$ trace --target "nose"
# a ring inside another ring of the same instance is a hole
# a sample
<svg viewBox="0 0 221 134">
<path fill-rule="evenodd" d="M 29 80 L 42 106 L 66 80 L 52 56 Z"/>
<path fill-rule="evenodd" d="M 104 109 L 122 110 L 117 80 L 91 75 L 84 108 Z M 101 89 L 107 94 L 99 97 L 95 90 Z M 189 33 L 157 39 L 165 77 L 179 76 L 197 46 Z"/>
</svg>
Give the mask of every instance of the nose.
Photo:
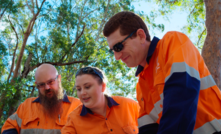
<svg viewBox="0 0 221 134">
<path fill-rule="evenodd" d="M 82 89 L 81 91 L 81 95 L 85 95 L 86 93 L 85 89 Z"/>
<path fill-rule="evenodd" d="M 45 84 L 45 90 L 51 89 L 50 88 L 50 87 L 46 82 Z"/>
<path fill-rule="evenodd" d="M 122 53 L 120 52 L 114 52 L 114 55 L 116 60 L 120 60 L 122 55 Z"/>
</svg>

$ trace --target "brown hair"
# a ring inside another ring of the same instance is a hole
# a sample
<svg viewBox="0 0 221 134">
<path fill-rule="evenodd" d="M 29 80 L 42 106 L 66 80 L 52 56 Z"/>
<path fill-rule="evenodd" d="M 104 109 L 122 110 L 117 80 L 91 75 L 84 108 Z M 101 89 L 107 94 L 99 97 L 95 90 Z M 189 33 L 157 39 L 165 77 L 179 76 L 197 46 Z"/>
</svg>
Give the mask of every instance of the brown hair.
<svg viewBox="0 0 221 134">
<path fill-rule="evenodd" d="M 96 67 L 87 66 L 87 67 L 80 68 L 76 73 L 75 78 L 80 75 L 87 74 L 94 76 L 93 77 L 98 79 L 98 83 L 100 84 L 108 82 L 107 81 L 106 77 L 103 71 L 100 69 Z"/>
<path fill-rule="evenodd" d="M 120 12 L 111 17 L 109 20 L 105 25 L 103 31 L 104 36 L 107 37 L 114 32 L 119 28 L 120 28 L 120 31 L 121 35 L 128 35 L 137 30 L 140 28 L 143 29 L 146 35 L 146 40 L 149 41 L 150 41 L 150 37 L 149 32 L 146 25 L 143 20 L 139 16 L 132 12 L 127 11 L 124 11 Z M 135 34 L 131 37 L 136 37 L 136 34 Z"/>
</svg>

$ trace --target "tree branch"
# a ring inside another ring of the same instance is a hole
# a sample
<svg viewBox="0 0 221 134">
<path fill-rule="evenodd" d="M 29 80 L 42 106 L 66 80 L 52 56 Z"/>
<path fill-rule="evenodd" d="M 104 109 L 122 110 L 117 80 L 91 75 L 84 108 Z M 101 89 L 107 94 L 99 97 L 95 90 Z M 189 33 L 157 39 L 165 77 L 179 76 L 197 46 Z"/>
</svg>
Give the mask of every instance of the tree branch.
<svg viewBox="0 0 221 134">
<path fill-rule="evenodd" d="M 38 11 L 36 15 L 38 16 L 39 13 L 42 8 L 43 5 L 46 0 L 42 0 L 44 1 L 41 3 L 40 9 L 39 7 Z"/>
<path fill-rule="evenodd" d="M 9 6 L 11 4 L 9 3 L 3 11 L 1 15 L 0 16 L 0 21 L 2 17 L 3 17 L 4 13 Z M 11 1 L 12 3 L 12 0 Z"/>
<path fill-rule="evenodd" d="M 33 11 L 29 5 L 28 6 L 28 1 L 26 0 L 26 4 L 31 12 L 32 12 L 33 16 L 35 15 L 34 10 Z"/>
<path fill-rule="evenodd" d="M 197 48 L 199 45 L 199 43 L 201 39 L 203 34 L 206 30 L 206 28 L 205 28 L 202 33 L 201 33 L 197 43 Z"/>
<path fill-rule="evenodd" d="M 30 71 L 32 71 L 36 68 L 45 63 L 46 63 L 56 66 L 61 66 L 70 65 L 78 63 L 82 63 L 87 62 L 88 57 L 86 57 L 86 60 L 78 61 L 74 61 L 66 63 L 54 62 L 49 62 L 39 63 L 36 65 L 30 68 Z"/>
<path fill-rule="evenodd" d="M 11 21 L 9 15 L 8 17 L 11 27 L 13 30 L 15 32 L 17 41 L 15 49 L 13 54 L 12 63 L 9 75 L 7 79 L 8 83 L 11 76 L 11 74 L 13 70 L 15 61 L 15 57 L 16 51 L 18 47 L 18 35 Z"/>
<path fill-rule="evenodd" d="M 77 25 L 77 26 L 76 39 L 78 37 L 78 33 L 79 25 L 80 25 L 82 20 L 84 20 L 82 18 L 83 10 L 88 0 L 85 0 L 80 12 L 79 19 L 78 18 L 79 22 Z"/>
<path fill-rule="evenodd" d="M 189 15 L 190 16 L 194 11 L 197 6 L 203 3 L 203 1 L 201 2 L 196 4 L 192 10 L 191 11 Z"/>
<path fill-rule="evenodd" d="M 46 0 L 44 0 L 41 5 L 40 9 L 38 10 L 37 14 L 34 14 L 32 19 L 30 21 L 26 31 L 24 34 L 23 42 L 21 48 L 18 59 L 16 65 L 16 66 L 13 77 L 11 83 L 13 83 L 15 78 L 18 76 L 19 70 L 21 65 L 21 61 L 23 56 L 25 47 L 30 34 L 33 28 L 33 26 L 38 15 L 40 10 L 41 10 L 42 6 L 45 1 Z"/>
<path fill-rule="evenodd" d="M 75 45 L 83 34 L 84 30 L 86 26 L 85 24 L 83 27 L 83 30 L 82 30 L 80 35 L 77 37 L 75 41 L 70 48 L 71 49 L 74 45 L 75 47 Z M 60 62 L 64 60 L 64 59 L 67 54 L 66 52 L 59 61 L 60 61 Z"/>
<path fill-rule="evenodd" d="M 39 8 L 37 0 L 36 0 L 36 4 L 37 10 Z"/>
<path fill-rule="evenodd" d="M 33 8 L 33 12 L 34 10 L 34 6 L 35 8 L 34 3 L 34 2 L 35 1 L 31 0 Z"/>
<path fill-rule="evenodd" d="M 103 26 L 105 23 L 106 22 L 105 19 L 107 15 L 108 9 L 109 11 L 110 0 L 108 0 L 108 3 L 104 13 L 104 16 L 101 22 L 100 26 L 98 30 L 98 33 L 95 39 L 95 42 L 97 42 L 99 38 L 99 33 L 101 33 Z"/>
</svg>

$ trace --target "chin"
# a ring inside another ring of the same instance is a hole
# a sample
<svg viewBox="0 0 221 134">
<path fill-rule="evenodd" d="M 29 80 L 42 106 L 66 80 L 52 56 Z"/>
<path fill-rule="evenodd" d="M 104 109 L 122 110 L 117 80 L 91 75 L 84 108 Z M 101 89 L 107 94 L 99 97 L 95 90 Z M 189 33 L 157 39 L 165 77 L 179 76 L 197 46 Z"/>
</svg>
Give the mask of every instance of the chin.
<svg viewBox="0 0 221 134">
<path fill-rule="evenodd" d="M 127 64 L 126 63 L 127 67 L 132 68 L 133 67 L 137 67 L 138 65 L 131 64 Z"/>
</svg>

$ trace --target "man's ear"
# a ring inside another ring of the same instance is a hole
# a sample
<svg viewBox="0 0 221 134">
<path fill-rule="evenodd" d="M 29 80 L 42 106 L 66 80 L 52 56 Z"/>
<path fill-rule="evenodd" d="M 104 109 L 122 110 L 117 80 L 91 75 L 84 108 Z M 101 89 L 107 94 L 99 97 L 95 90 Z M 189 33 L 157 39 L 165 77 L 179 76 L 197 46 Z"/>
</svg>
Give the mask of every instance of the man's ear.
<svg viewBox="0 0 221 134">
<path fill-rule="evenodd" d="M 58 78 L 61 82 L 61 75 L 59 73 Z"/>
<path fill-rule="evenodd" d="M 145 43 L 146 39 L 146 35 L 143 29 L 139 28 L 136 33 L 139 38 L 140 39 L 142 44 Z"/>
<path fill-rule="evenodd" d="M 102 85 L 102 92 L 104 92 L 106 88 L 106 84 L 104 82 Z"/>
</svg>

